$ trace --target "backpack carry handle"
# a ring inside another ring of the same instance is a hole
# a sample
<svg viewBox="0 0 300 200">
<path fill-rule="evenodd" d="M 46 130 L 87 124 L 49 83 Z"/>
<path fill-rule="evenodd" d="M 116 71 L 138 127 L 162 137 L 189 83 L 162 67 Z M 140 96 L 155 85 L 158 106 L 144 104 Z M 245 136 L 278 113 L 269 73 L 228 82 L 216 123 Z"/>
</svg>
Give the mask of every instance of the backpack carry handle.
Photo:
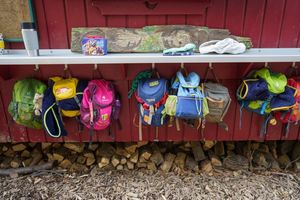
<svg viewBox="0 0 300 200">
<path fill-rule="evenodd" d="M 103 77 L 98 67 L 98 64 L 94 64 L 94 66 L 92 72 L 92 79 L 98 79 L 96 78 L 101 79 L 103 78 Z M 96 74 L 98 75 L 95 75 Z M 96 77 L 97 76 L 99 77 Z"/>
<path fill-rule="evenodd" d="M 152 72 L 151 77 L 153 78 L 157 77 L 156 78 L 160 79 L 160 76 L 157 70 L 156 71 L 155 63 L 152 63 L 152 67 L 151 68 Z"/>
<path fill-rule="evenodd" d="M 72 78 L 72 75 L 70 70 L 69 69 L 68 64 L 65 64 L 63 71 L 63 76 L 62 77 L 66 79 L 67 78 Z"/>
<path fill-rule="evenodd" d="M 214 71 L 214 69 L 211 62 L 210 64 L 209 62 L 209 65 L 206 70 L 205 72 L 204 81 L 205 82 L 207 82 L 208 74 L 210 72 L 211 72 L 214 78 L 217 83 L 221 83 L 220 82 L 216 75 Z"/>
</svg>

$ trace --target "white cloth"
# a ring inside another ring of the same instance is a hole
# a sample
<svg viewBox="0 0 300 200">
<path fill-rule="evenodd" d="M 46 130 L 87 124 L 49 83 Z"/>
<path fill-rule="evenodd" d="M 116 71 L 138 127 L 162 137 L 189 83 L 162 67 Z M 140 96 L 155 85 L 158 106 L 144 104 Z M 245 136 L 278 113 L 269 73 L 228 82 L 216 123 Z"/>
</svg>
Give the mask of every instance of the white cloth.
<svg viewBox="0 0 300 200">
<path fill-rule="evenodd" d="M 200 45 L 199 50 L 200 53 L 203 54 L 215 52 L 215 53 L 222 54 L 226 53 L 233 54 L 239 54 L 245 52 L 246 48 L 245 44 L 237 42 L 237 41 L 230 38 L 225 38 L 227 39 L 219 40 L 214 40 L 206 42 Z"/>
</svg>

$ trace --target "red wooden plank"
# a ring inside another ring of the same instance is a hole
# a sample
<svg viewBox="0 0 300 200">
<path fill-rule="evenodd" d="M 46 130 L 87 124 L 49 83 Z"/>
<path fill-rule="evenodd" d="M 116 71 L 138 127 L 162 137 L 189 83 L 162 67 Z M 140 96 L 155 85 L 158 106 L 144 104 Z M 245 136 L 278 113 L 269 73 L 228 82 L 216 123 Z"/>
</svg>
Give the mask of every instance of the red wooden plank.
<svg viewBox="0 0 300 200">
<path fill-rule="evenodd" d="M 241 35 L 243 31 L 243 25 L 244 21 L 246 4 L 246 0 L 228 0 L 226 15 L 226 17 L 225 28 L 229 29 L 230 32 L 235 35 Z"/>
<path fill-rule="evenodd" d="M 71 38 L 71 33 L 72 28 L 79 27 L 86 27 L 85 8 L 85 1 L 83 0 L 65 0 L 65 6 L 67 29 L 68 38 Z M 69 48 L 70 46 L 70 41 L 71 39 L 69 41 Z M 77 12 L 74 12 L 75 11 Z"/>
<path fill-rule="evenodd" d="M 182 25 L 186 24 L 186 16 L 184 15 L 168 15 L 167 18 L 167 24 L 172 25 Z"/>
<path fill-rule="evenodd" d="M 68 38 L 66 22 L 64 7 L 64 1 L 58 0 L 53 0 L 51 1 L 44 1 L 45 13 L 47 23 L 49 38 L 50 48 L 55 48 L 59 49 L 62 48 L 68 48 Z"/>
<path fill-rule="evenodd" d="M 202 13 L 209 4 L 211 0 L 204 0 L 200 1 L 194 0 L 187 0 L 183 3 L 179 0 L 167 0 L 155 2 L 150 1 L 130 0 L 114 1 L 104 0 L 100 1 L 94 0 L 91 2 L 100 10 L 103 15 L 112 15 L 116 16 L 121 15 L 133 15 L 131 14 L 140 15 L 169 15 L 192 14 L 198 14 Z"/>
<path fill-rule="evenodd" d="M 288 0 L 286 0 L 286 5 L 284 13 L 283 23 L 281 29 L 281 33 L 279 43 L 279 47 L 295 47 L 297 46 L 298 34 L 300 30 L 299 22 L 300 14 L 299 10 L 300 6 L 300 1 Z"/>
<path fill-rule="evenodd" d="M 132 122 L 130 119 L 131 110 L 130 109 L 130 103 L 128 98 L 127 97 L 128 92 L 129 88 L 128 81 L 125 79 L 122 80 L 114 81 L 114 85 L 116 86 L 116 91 L 118 91 L 120 95 L 121 99 L 121 105 L 120 120 L 122 129 L 120 130 L 118 129 L 116 124 L 114 124 L 116 134 L 114 138 L 118 141 L 126 142 L 124 141 L 130 141 L 132 140 L 131 133 Z"/>
<path fill-rule="evenodd" d="M 38 27 L 39 45 L 40 48 L 49 48 L 49 39 L 48 34 L 47 21 L 46 21 L 44 5 L 43 1 L 39 0 L 34 0 L 34 5 L 35 9 L 36 19 Z"/>
<path fill-rule="evenodd" d="M 265 15 L 264 20 L 263 29 L 261 39 L 261 46 L 264 47 L 278 47 L 281 28 L 284 8 L 285 4 L 285 0 L 273 0 L 272 2 L 268 1 L 266 7 L 264 15 Z"/>
<path fill-rule="evenodd" d="M 166 16 L 162 15 L 150 15 L 152 16 L 147 16 L 147 25 L 162 25 L 166 24 Z"/>
<path fill-rule="evenodd" d="M 130 15 L 131 16 L 127 16 L 127 27 L 134 28 L 140 28 L 146 25 L 146 16 Z"/>
<path fill-rule="evenodd" d="M 226 0 L 213 0 L 210 7 L 209 6 L 207 10 L 206 21 L 206 26 L 210 27 L 211 28 L 223 28 L 225 24 L 226 12 Z"/>
<path fill-rule="evenodd" d="M 10 131 L 9 133 L 8 123 L 6 113 L 7 106 L 6 108 L 3 101 L 4 97 L 4 95 L 2 91 L 2 88 L 0 88 L 0 113 L 2 113 L 2 116 L 0 118 L 0 143 L 7 142 L 8 142 L 11 140 Z M 5 81 L 1 79 L 0 86 Z"/>
<path fill-rule="evenodd" d="M 222 128 L 218 127 L 217 140 L 225 141 L 226 140 L 232 140 L 233 135 L 234 131 L 234 127 L 235 123 L 237 105 L 233 100 L 228 110 L 228 112 L 224 118 L 224 122 L 228 125 L 228 131 L 226 131 Z M 237 89 L 236 80 L 226 80 L 222 81 L 222 83 L 224 86 L 228 88 L 231 98 L 234 98 L 236 89 Z"/>
<path fill-rule="evenodd" d="M 9 130 L 10 132 L 11 137 L 11 141 L 18 142 L 27 142 L 28 140 L 27 132 L 25 127 L 17 124 L 14 122 L 11 116 L 8 112 L 8 109 L 7 109 L 12 97 L 12 93 L 13 87 L 16 81 L 16 79 L 12 79 L 2 82 L 1 86 L 1 90 L 2 94 L 6 94 L 2 96 L 3 98 L 3 105 L 5 109 L 6 107 L 5 112 L 7 117 Z"/>
<path fill-rule="evenodd" d="M 87 22 L 87 26 L 90 27 L 101 27 L 106 26 L 106 19 L 101 13 L 98 7 L 97 8 L 93 2 L 94 1 L 89 0 L 85 0 L 85 17 Z"/>
<path fill-rule="evenodd" d="M 192 25 L 201 26 L 205 25 L 205 18 L 204 14 L 202 15 L 187 15 L 186 18 L 186 24 L 188 25 Z"/>
<path fill-rule="evenodd" d="M 245 18 L 244 25 L 243 35 L 246 36 L 250 37 L 252 41 L 254 47 L 260 47 L 260 37 L 262 29 L 264 13 L 264 7 L 266 0 L 250 0 L 252 1 L 247 1 L 247 5 Z"/>
</svg>

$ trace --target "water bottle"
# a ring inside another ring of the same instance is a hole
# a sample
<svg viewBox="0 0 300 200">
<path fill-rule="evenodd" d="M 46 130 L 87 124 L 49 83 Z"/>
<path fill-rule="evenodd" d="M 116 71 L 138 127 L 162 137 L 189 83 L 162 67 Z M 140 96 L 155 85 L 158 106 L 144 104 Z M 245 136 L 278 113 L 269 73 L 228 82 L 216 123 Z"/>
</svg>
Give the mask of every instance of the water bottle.
<svg viewBox="0 0 300 200">
<path fill-rule="evenodd" d="M 31 22 L 25 22 L 21 23 L 21 30 L 24 43 L 28 56 L 39 56 L 39 46 L 37 33 L 35 23 Z"/>
</svg>

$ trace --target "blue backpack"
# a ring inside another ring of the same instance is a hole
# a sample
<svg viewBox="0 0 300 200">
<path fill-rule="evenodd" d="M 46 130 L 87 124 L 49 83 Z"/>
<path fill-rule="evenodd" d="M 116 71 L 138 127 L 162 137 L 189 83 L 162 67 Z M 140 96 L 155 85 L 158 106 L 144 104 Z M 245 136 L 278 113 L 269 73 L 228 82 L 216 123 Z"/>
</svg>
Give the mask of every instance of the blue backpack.
<svg viewBox="0 0 300 200">
<path fill-rule="evenodd" d="M 151 78 L 149 79 L 145 79 L 139 80 L 138 85 L 137 91 L 135 92 L 135 96 L 138 102 L 139 118 L 139 139 L 142 140 L 142 124 L 147 125 L 156 126 L 162 126 L 168 121 L 166 113 L 163 113 L 165 103 L 168 96 L 168 80 L 161 78 Z"/>
<path fill-rule="evenodd" d="M 202 93 L 199 88 L 200 78 L 195 72 L 193 72 L 189 73 L 185 78 L 182 73 L 180 71 L 176 73 L 177 80 L 174 81 L 172 85 L 172 89 L 177 89 L 177 97 L 176 112 L 175 116 L 179 118 L 190 119 L 198 119 L 203 117 L 203 105 L 202 107 L 204 97 Z"/>
</svg>

